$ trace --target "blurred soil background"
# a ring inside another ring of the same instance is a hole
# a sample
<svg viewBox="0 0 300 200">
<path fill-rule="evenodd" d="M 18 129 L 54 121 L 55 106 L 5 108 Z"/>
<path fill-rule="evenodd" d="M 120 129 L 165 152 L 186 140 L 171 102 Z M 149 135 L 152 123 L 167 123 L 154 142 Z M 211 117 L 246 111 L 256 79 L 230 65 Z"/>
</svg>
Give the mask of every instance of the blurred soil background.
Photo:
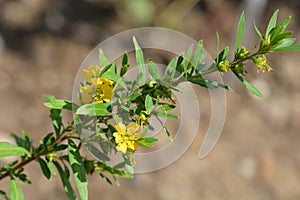
<svg viewBox="0 0 300 200">
<path fill-rule="evenodd" d="M 0 140 L 11 141 L 10 132 L 20 133 L 23 128 L 38 142 L 46 133 L 52 130 L 48 115 L 48 111 L 43 105 L 42 94 L 50 94 L 60 98 L 71 99 L 74 79 L 80 65 L 89 52 L 99 43 L 110 36 L 131 28 L 150 26 L 158 26 L 175 29 L 197 40 L 204 39 L 204 45 L 211 56 L 215 57 L 215 32 L 219 32 L 222 46 L 234 43 L 238 18 L 242 10 L 246 10 L 246 17 L 262 9 L 262 14 L 256 17 L 256 24 L 261 28 L 265 27 L 274 10 L 280 9 L 279 20 L 292 15 L 292 21 L 288 28 L 294 31 L 294 37 L 300 42 L 300 2 L 295 0 L 275 1 L 251 0 L 247 1 L 229 0 L 136 0 L 113 1 L 107 0 L 0 0 Z M 98 175 L 89 178 L 90 200 L 106 199 L 183 200 L 300 200 L 300 87 L 299 51 L 287 53 L 276 53 L 268 58 L 275 72 L 256 75 L 256 71 L 250 69 L 249 79 L 266 94 L 263 100 L 253 97 L 237 82 L 231 81 L 237 91 L 227 93 L 227 115 L 223 132 L 217 145 L 207 158 L 199 161 L 198 153 L 210 119 L 210 101 L 208 93 L 203 89 L 197 89 L 201 110 L 201 119 L 199 133 L 192 145 L 180 159 L 170 166 L 159 171 L 145 174 L 139 174 L 132 180 L 121 179 L 121 187 L 107 185 Z M 67 199 L 58 176 L 54 177 L 50 183 L 43 177 L 37 163 L 31 163 L 26 170 L 30 173 L 31 185 L 22 185 L 27 200 L 60 200 Z M 246 43 L 250 49 L 257 43 L 257 38 L 247 31 Z M 0 188 L 8 189 L 8 180 L 0 182 Z M 246 18 L 248 25 L 252 26 L 251 18 Z M 71 119 L 71 114 L 66 114 L 67 120 Z M 231 80 L 229 76 L 224 79 Z"/>
</svg>

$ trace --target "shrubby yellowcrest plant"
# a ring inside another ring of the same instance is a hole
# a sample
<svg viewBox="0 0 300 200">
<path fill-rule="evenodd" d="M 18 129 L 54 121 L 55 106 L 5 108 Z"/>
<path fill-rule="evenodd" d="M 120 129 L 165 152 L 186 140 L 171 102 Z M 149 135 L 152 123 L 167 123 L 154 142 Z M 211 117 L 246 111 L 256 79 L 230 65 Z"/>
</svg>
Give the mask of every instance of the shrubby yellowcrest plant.
<svg viewBox="0 0 300 200">
<path fill-rule="evenodd" d="M 134 80 L 127 81 L 122 77 L 127 73 L 129 66 L 127 52 L 123 56 L 121 66 L 117 67 L 116 63 L 110 63 L 106 58 L 103 52 L 100 48 L 99 55 L 101 65 L 92 64 L 82 71 L 82 80 L 75 103 L 67 100 L 57 99 L 53 96 L 45 95 L 45 105 L 50 111 L 50 118 L 53 125 L 54 131 L 46 135 L 37 146 L 34 146 L 32 140 L 24 130 L 21 135 L 12 134 L 15 144 L 0 141 L 0 158 L 11 156 L 21 157 L 0 167 L 0 180 L 10 177 L 10 186 L 9 195 L 4 191 L 0 189 L 0 195 L 7 199 L 16 200 L 25 199 L 19 182 L 31 183 L 23 168 L 32 161 L 37 161 L 45 177 L 50 180 L 53 175 L 59 175 L 67 195 L 69 199 L 78 199 L 70 180 L 70 175 L 73 175 L 80 199 L 84 200 L 88 199 L 88 184 L 87 175 L 97 174 L 110 184 L 119 184 L 117 177 L 132 178 L 134 173 L 134 155 L 139 146 L 152 147 L 159 140 L 153 137 L 146 137 L 151 117 L 156 117 L 161 123 L 168 137 L 172 140 L 171 134 L 161 121 L 160 117 L 172 119 L 178 119 L 179 117 L 168 112 L 176 108 L 176 101 L 171 90 L 181 82 L 189 82 L 208 89 L 223 88 L 232 91 L 232 87 L 204 78 L 206 74 L 217 72 L 224 73 L 232 72 L 245 86 L 251 93 L 259 97 L 263 97 L 261 92 L 245 79 L 247 72 L 245 66 L 247 61 L 252 61 L 256 66 L 258 72 L 272 72 L 265 55 L 269 53 L 294 50 L 300 50 L 300 45 L 294 45 L 295 39 L 290 37 L 293 33 L 285 31 L 291 17 L 285 19 L 277 25 L 278 10 L 276 10 L 270 20 L 264 36 L 258 29 L 254 23 L 254 27 L 260 39 L 260 43 L 255 51 L 246 49 L 242 44 L 245 22 L 244 13 L 240 16 L 233 59 L 228 59 L 229 47 L 225 47 L 222 51 L 217 52 L 217 56 L 211 66 L 204 68 L 205 53 L 202 40 L 200 40 L 196 49 L 192 44 L 186 53 L 172 59 L 169 63 L 163 75 L 159 73 L 158 66 L 151 60 L 144 61 L 143 52 L 135 38 L 133 38 L 139 74 Z M 64 124 L 62 120 L 62 110 L 74 111 L 74 121 Z M 120 154 L 123 160 L 119 164 L 112 166 L 108 163 L 112 154 Z M 83 155 L 81 150 L 83 146 L 91 152 L 94 157 Z M 151 76 L 146 78 L 146 66 Z M 219 38 L 217 34 L 217 44 L 219 47 Z M 85 132 L 90 133 L 86 138 Z"/>
</svg>

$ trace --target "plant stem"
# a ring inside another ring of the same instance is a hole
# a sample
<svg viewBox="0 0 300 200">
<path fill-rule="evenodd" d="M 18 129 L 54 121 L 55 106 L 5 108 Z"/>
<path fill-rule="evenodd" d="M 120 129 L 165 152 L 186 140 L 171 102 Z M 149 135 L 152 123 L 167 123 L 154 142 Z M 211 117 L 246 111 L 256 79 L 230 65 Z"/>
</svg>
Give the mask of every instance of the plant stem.
<svg viewBox="0 0 300 200">
<path fill-rule="evenodd" d="M 38 153 L 32 153 L 30 157 L 20 162 L 15 166 L 12 168 L 13 172 L 24 167 L 26 165 L 33 161 L 38 159 L 38 158 L 47 154 L 49 152 L 45 150 L 47 149 L 51 149 L 53 146 L 61 143 L 72 136 L 74 133 L 74 128 L 71 130 L 70 131 L 67 127 L 66 129 L 63 129 L 61 134 L 60 137 L 56 138 L 57 139 L 53 142 L 54 143 L 43 149 Z M 0 181 L 5 178 L 9 176 L 11 176 L 11 171 L 7 171 L 3 174 L 0 174 Z"/>
</svg>

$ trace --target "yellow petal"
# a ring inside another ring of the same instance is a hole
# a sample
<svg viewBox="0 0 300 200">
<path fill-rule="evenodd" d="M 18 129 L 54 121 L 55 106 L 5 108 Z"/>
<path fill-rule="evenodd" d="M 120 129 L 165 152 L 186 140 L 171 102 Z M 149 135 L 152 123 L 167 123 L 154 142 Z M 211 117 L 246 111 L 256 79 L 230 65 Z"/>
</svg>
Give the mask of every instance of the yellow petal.
<svg viewBox="0 0 300 200">
<path fill-rule="evenodd" d="M 119 124 L 115 125 L 115 130 L 116 128 L 117 132 L 122 133 L 124 133 L 122 134 L 126 133 L 126 126 L 122 123 L 117 123 Z"/>
<path fill-rule="evenodd" d="M 116 147 L 118 151 L 120 151 L 125 154 L 127 150 L 127 145 L 124 143 L 120 143 L 120 145 L 119 143 L 117 147 Z"/>
<path fill-rule="evenodd" d="M 80 93 L 91 93 L 92 91 L 92 87 L 89 85 L 84 85 L 86 86 L 81 86 L 80 89 Z"/>
<path fill-rule="evenodd" d="M 86 93 L 83 93 L 81 97 L 82 103 L 87 104 L 91 102 L 92 100 L 92 96 Z"/>
</svg>

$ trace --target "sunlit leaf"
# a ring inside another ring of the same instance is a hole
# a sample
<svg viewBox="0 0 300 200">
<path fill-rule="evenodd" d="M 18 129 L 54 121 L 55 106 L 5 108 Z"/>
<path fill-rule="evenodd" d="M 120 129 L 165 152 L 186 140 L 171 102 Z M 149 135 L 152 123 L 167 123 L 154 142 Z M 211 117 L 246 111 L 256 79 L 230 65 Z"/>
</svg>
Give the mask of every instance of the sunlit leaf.
<svg viewBox="0 0 300 200">
<path fill-rule="evenodd" d="M 145 104 L 146 112 L 149 116 L 152 111 L 153 109 L 153 101 L 151 96 L 149 95 L 147 95 L 145 99 Z"/>
<path fill-rule="evenodd" d="M 101 66 L 106 66 L 110 64 L 110 63 L 104 54 L 103 50 L 101 49 L 99 49 L 99 61 Z"/>
<path fill-rule="evenodd" d="M 133 41 L 135 49 L 136 57 L 136 62 L 138 66 L 139 72 L 144 75 L 141 78 L 142 83 L 144 83 L 146 79 L 146 74 L 144 58 L 143 52 L 138 43 L 135 37 L 133 37 Z"/>
<path fill-rule="evenodd" d="M 294 45 L 283 47 L 272 49 L 272 51 L 299 51 L 300 49 L 300 44 L 295 44 L 297 45 Z"/>
<path fill-rule="evenodd" d="M 79 152 L 79 150 L 75 143 L 71 140 L 68 140 L 68 154 L 70 163 L 73 173 L 74 180 L 79 192 L 80 198 L 82 200 L 87 200 L 88 198 L 88 185 L 86 177 L 86 173 L 82 158 L 82 157 Z"/>
<path fill-rule="evenodd" d="M 25 199 L 24 196 L 23 192 L 18 182 L 13 178 L 11 178 L 10 183 L 10 200 L 23 200 Z"/>
<path fill-rule="evenodd" d="M 241 14 L 238 26 L 237 36 L 236 37 L 235 52 L 239 52 L 238 51 L 241 45 L 242 39 L 244 34 L 245 20 L 244 12 L 241 13 L 243 14 Z"/>
<path fill-rule="evenodd" d="M 111 103 L 98 103 L 100 102 L 96 103 L 86 104 L 80 107 L 76 112 L 77 115 L 81 115 L 96 116 L 104 116 L 110 114 L 110 112 L 106 110 L 110 104 Z"/>
<path fill-rule="evenodd" d="M 153 78 L 153 79 L 158 80 L 160 79 L 160 76 L 159 71 L 157 66 L 153 61 L 149 60 L 147 62 L 148 70 L 150 74 Z"/>
<path fill-rule="evenodd" d="M 67 100 L 57 99 L 53 96 L 51 95 L 43 95 L 43 96 L 46 100 L 47 101 L 43 104 L 47 107 L 51 109 L 61 109 L 72 110 L 73 105 L 75 108 L 76 106 L 76 105 L 72 103 L 73 102 Z"/>
<path fill-rule="evenodd" d="M 25 155 L 30 156 L 29 150 L 28 152 L 25 148 L 14 145 L 7 142 L 0 142 L 0 158 L 4 157 L 13 156 L 20 156 Z"/>
<path fill-rule="evenodd" d="M 77 200 L 76 193 L 75 195 L 74 189 L 73 189 L 69 179 L 69 172 L 67 168 L 66 167 L 64 171 L 63 169 L 58 162 L 53 162 L 56 167 L 58 171 L 65 191 L 70 200 Z"/>
<path fill-rule="evenodd" d="M 279 11 L 278 8 L 273 14 L 268 24 L 268 26 L 266 30 L 265 37 L 266 38 L 267 38 L 270 32 L 276 25 L 278 15 Z"/>
<path fill-rule="evenodd" d="M 248 90 L 249 91 L 253 94 L 261 98 L 263 98 L 263 94 L 256 88 L 250 83 L 241 75 L 235 73 L 235 74 L 237 77 L 244 85 Z"/>
</svg>

